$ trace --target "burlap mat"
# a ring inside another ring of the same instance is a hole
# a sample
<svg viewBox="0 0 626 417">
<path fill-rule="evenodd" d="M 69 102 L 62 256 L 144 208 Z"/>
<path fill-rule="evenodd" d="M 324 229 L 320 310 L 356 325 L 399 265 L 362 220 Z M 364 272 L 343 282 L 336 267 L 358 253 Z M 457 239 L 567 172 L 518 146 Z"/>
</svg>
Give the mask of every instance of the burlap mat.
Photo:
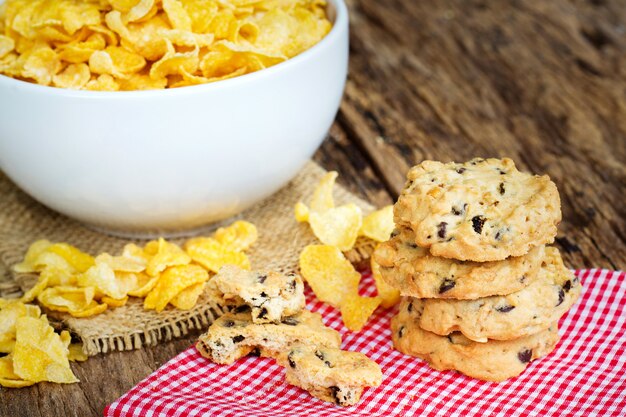
<svg viewBox="0 0 626 417">
<path fill-rule="evenodd" d="M 0 172 L 0 282 L 0 296 L 17 297 L 22 291 L 32 285 L 33 277 L 11 275 L 10 266 L 20 261 L 29 245 L 38 239 L 67 242 L 91 254 L 106 252 L 117 255 L 130 240 L 111 236 L 92 230 L 77 222 L 44 207 L 17 188 L 4 174 Z M 182 311 L 169 307 L 161 313 L 143 310 L 142 299 L 131 298 L 126 306 L 108 310 L 103 314 L 90 318 L 74 318 L 60 313 L 48 312 L 60 325 L 68 329 L 83 341 L 86 353 L 93 355 L 103 352 L 135 349 L 165 341 L 187 334 L 190 330 L 206 328 L 222 312 L 221 307 L 213 303 L 204 294 L 195 308 L 189 311 Z M 299 254 L 304 246 L 317 242 L 307 225 L 295 222 L 293 208 L 295 203 L 300 200 L 308 202 L 316 185 L 326 171 L 311 161 L 289 184 L 267 199 L 237 216 L 214 225 L 213 229 L 239 218 L 252 222 L 257 226 L 260 235 L 257 243 L 247 252 L 254 269 L 270 269 L 288 272 L 297 270 Z M 373 207 L 338 185 L 334 193 L 336 204 L 353 202 L 363 209 L 364 214 L 372 211 Z M 347 257 L 356 264 L 369 257 L 373 247 L 372 241 L 361 238 Z M 185 238 L 171 240 L 181 245 Z"/>
</svg>

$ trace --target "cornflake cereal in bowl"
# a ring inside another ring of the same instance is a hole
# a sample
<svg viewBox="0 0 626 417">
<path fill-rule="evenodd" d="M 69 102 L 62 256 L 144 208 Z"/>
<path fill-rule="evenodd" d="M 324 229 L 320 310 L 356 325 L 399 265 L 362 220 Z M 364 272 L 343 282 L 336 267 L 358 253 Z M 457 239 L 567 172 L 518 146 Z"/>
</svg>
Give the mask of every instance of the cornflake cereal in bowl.
<svg viewBox="0 0 626 417">
<path fill-rule="evenodd" d="M 0 168 L 27 193 L 51 208 L 82 221 L 121 234 L 176 233 L 233 215 L 277 190 L 297 173 L 325 137 L 339 106 L 347 71 L 348 41 L 348 13 L 342 0 L 151 0 L 8 0 L 0 5 Z"/>
</svg>

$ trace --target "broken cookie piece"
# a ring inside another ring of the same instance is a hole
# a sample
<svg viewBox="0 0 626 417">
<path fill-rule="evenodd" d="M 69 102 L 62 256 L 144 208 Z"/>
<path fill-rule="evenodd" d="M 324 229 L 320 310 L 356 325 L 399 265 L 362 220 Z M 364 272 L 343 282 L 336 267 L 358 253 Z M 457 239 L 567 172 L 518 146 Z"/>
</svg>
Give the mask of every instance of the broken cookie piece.
<svg viewBox="0 0 626 417">
<path fill-rule="evenodd" d="M 223 294 L 223 298 L 236 304 L 245 304 L 251 307 L 251 318 L 254 323 L 280 323 L 283 319 L 299 312 L 304 308 L 305 300 L 303 292 L 304 288 L 302 279 L 294 273 L 285 275 L 275 272 L 255 272 L 241 269 L 235 266 L 230 265 L 221 268 L 218 274 L 213 278 L 214 286 Z"/>
<path fill-rule="evenodd" d="M 341 337 L 338 332 L 325 326 L 321 319 L 321 315 L 304 309 L 298 314 L 285 318 L 279 323 L 254 324 L 250 312 L 234 313 L 225 314 L 212 324 L 204 335 L 200 336 L 196 346 L 201 355 L 219 364 L 229 364 L 242 357 L 251 353 L 256 352 L 264 356 L 275 357 L 281 352 L 287 351 L 293 344 L 312 345 L 339 348 L 341 344 Z"/>
<path fill-rule="evenodd" d="M 311 395 L 324 401 L 334 402 L 338 405 L 347 406 L 356 404 L 359 400 L 365 387 L 378 387 L 382 381 L 382 373 L 379 365 L 362 353 L 318 346 L 312 346 L 296 345 L 281 354 L 276 361 L 286 368 L 286 381 L 291 384 L 307 390 Z"/>
</svg>

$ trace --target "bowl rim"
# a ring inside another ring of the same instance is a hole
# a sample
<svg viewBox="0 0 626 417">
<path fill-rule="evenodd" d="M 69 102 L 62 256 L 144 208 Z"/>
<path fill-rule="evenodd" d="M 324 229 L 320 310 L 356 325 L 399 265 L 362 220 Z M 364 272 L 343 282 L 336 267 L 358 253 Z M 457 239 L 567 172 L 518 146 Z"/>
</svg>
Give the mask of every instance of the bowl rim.
<svg viewBox="0 0 626 417">
<path fill-rule="evenodd" d="M 123 96 L 127 98 L 139 97 L 143 98 L 192 94 L 233 87 L 241 84 L 252 83 L 288 70 L 304 61 L 310 59 L 320 51 L 326 48 L 331 44 L 336 43 L 343 30 L 348 27 L 348 11 L 344 0 L 325 0 L 335 8 L 335 20 L 330 31 L 321 41 L 301 53 L 278 64 L 250 73 L 210 83 L 166 89 L 140 90 L 116 91 L 99 91 L 77 90 L 43 85 L 10 77 L 0 73 L 0 88 L 8 87 L 35 92 L 77 98 L 89 98 L 112 99 Z M 1 5 L 5 0 L 0 0 Z"/>
</svg>

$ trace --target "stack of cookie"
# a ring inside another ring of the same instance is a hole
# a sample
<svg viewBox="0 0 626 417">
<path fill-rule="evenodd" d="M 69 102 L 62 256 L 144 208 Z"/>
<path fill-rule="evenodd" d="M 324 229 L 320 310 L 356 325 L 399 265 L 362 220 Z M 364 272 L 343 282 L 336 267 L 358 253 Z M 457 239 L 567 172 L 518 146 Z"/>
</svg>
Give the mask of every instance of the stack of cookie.
<svg viewBox="0 0 626 417">
<path fill-rule="evenodd" d="M 286 381 L 291 384 L 303 388 L 317 398 L 344 406 L 354 405 L 358 402 L 365 387 L 378 386 L 382 380 L 382 373 L 378 364 L 361 353 L 341 350 L 341 337 L 338 332 L 325 326 L 319 314 L 306 310 L 302 279 L 294 274 L 286 275 L 274 272 L 262 273 L 243 270 L 235 266 L 225 266 L 208 283 L 209 294 L 232 311 L 223 315 L 210 326 L 207 332 L 199 338 L 196 347 L 201 355 L 219 364 L 229 364 L 244 356 L 251 354 L 275 358 L 286 370 Z"/>
<path fill-rule="evenodd" d="M 398 315 L 392 319 L 392 335 L 394 346 L 401 352 L 424 359 L 436 370 L 453 369 L 479 379 L 501 381 L 520 374 L 532 360 L 549 354 L 558 342 L 557 321 L 573 304 L 579 296 L 581 288 L 577 278 L 564 266 L 558 249 L 543 246 L 554 241 L 561 217 L 559 196 L 555 185 L 548 177 L 519 172 L 510 159 L 475 159 L 465 163 L 424 162 L 409 171 L 406 185 L 394 208 L 394 219 L 397 228 L 389 241 L 380 245 L 374 255 L 385 281 L 402 292 L 403 297 Z"/>
</svg>

